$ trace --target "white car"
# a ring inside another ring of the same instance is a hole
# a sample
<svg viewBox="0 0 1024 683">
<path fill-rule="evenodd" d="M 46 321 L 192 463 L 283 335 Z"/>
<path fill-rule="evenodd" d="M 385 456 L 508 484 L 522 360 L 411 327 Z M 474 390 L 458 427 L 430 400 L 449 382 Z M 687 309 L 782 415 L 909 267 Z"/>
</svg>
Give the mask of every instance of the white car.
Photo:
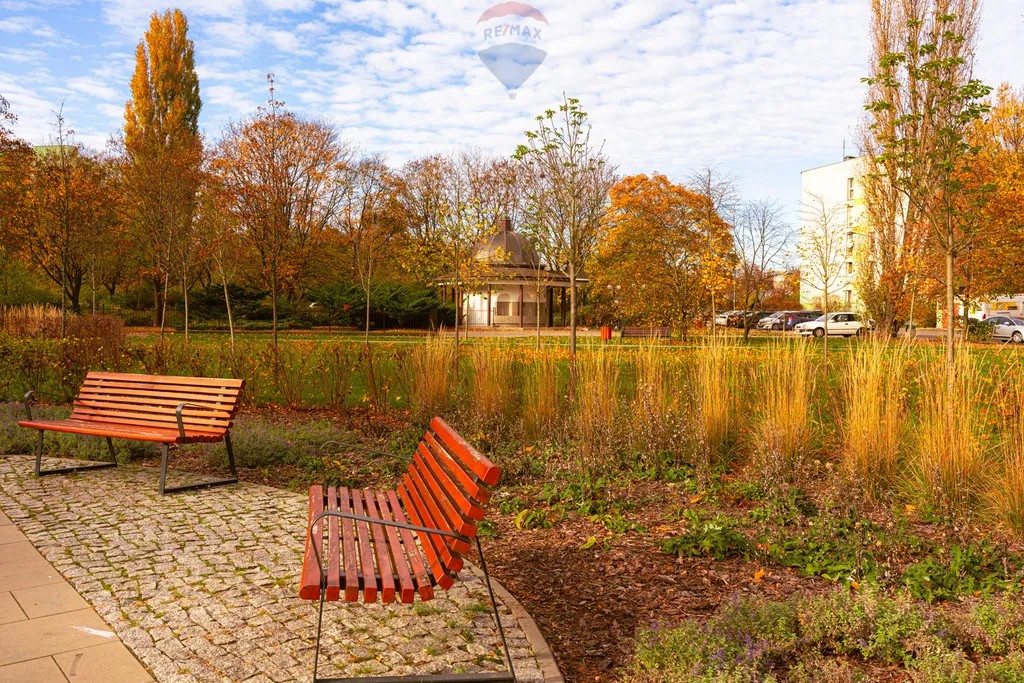
<svg viewBox="0 0 1024 683">
<path fill-rule="evenodd" d="M 849 337 L 861 335 L 868 325 L 863 322 L 859 316 L 851 312 L 828 313 L 827 331 L 829 336 L 838 336 Z M 819 338 L 824 337 L 826 333 L 825 315 L 818 318 L 818 319 L 796 325 L 794 329 L 800 336 L 813 336 Z"/>
<path fill-rule="evenodd" d="M 720 326 L 724 327 L 727 326 L 729 317 L 738 311 L 725 311 L 716 315 L 714 322 L 716 326 Z"/>
</svg>

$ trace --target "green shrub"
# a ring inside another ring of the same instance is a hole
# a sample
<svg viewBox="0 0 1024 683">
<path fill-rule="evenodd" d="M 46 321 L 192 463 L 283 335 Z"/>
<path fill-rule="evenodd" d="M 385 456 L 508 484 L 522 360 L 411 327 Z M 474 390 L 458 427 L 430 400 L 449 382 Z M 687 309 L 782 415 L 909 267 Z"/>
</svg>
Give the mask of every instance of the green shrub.
<svg viewBox="0 0 1024 683">
<path fill-rule="evenodd" d="M 744 535 L 734 530 L 735 522 L 727 516 L 719 515 L 712 519 L 705 519 L 694 510 L 688 510 L 683 516 L 687 523 L 688 530 L 681 535 L 664 539 L 660 544 L 663 552 L 680 557 L 710 557 L 717 560 L 724 560 L 731 557 L 748 556 L 750 549 L 749 541 Z"/>
</svg>

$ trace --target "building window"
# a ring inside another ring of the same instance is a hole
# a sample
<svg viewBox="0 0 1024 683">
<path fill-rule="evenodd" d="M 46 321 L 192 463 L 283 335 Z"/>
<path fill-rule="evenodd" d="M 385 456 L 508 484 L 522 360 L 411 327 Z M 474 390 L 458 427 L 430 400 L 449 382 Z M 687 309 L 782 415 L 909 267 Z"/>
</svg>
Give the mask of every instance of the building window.
<svg viewBox="0 0 1024 683">
<path fill-rule="evenodd" d="M 854 271 L 854 265 L 852 262 L 848 262 L 847 265 L 847 274 L 852 275 Z"/>
<path fill-rule="evenodd" d="M 848 307 L 852 307 L 852 291 L 847 290 L 845 293 L 846 302 L 846 306 Z"/>
<path fill-rule="evenodd" d="M 855 184 L 855 179 L 851 177 L 852 178 L 848 178 L 847 193 L 847 200 L 851 202 L 854 198 Z"/>
</svg>

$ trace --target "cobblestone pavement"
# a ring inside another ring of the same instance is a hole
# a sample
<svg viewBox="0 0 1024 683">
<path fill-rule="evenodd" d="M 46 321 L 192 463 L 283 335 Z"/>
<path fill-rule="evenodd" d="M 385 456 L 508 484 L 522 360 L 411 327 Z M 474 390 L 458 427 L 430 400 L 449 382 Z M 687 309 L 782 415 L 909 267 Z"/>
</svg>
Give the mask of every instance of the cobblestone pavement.
<svg viewBox="0 0 1024 683">
<path fill-rule="evenodd" d="M 279 681 L 311 679 L 317 604 L 296 597 L 306 517 L 306 497 L 278 489 L 246 484 L 160 497 L 155 470 L 120 468 L 69 476 L 33 477 L 30 457 L 0 456 L 0 508 L 90 604 L 159 681 Z M 504 669 L 497 634 L 483 581 L 466 570 L 450 592 L 439 591 L 435 600 L 410 606 L 329 602 L 325 608 L 321 663 L 321 676 L 399 675 Z M 525 636 L 505 606 L 500 605 L 519 680 L 538 681 L 543 677 Z"/>
</svg>

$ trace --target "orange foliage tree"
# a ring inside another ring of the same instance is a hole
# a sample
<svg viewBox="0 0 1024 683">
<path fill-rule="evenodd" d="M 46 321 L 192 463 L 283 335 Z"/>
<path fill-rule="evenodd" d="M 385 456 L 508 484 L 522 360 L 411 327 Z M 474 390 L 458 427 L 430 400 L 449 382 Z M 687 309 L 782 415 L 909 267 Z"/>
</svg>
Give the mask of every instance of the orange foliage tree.
<svg viewBox="0 0 1024 683">
<path fill-rule="evenodd" d="M 13 229 L 22 220 L 26 205 L 27 193 L 33 160 L 33 152 L 30 146 L 16 137 L 10 127 L 17 119 L 11 111 L 7 100 L 0 96 L 0 208 L 0 267 L 1 274 L 14 256 Z"/>
<path fill-rule="evenodd" d="M 212 164 L 230 197 L 231 207 L 239 224 L 240 235 L 255 257 L 257 268 L 256 278 L 269 288 L 273 315 L 273 340 L 276 348 L 278 337 L 278 297 L 283 292 L 297 295 L 313 274 L 329 231 L 340 214 L 344 197 L 350 152 L 333 126 L 325 122 L 303 118 L 283 108 L 283 104 L 274 99 L 273 75 L 267 77 L 271 85 L 269 104 L 240 122 L 229 125 L 219 144 Z"/>
<path fill-rule="evenodd" d="M 605 236 L 598 248 L 592 269 L 592 291 L 595 297 L 611 300 L 624 321 L 647 325 L 672 324 L 686 332 L 702 308 L 706 286 L 705 274 L 709 263 L 721 260 L 724 248 L 725 258 L 734 263 L 732 240 L 727 223 L 717 215 L 708 213 L 706 198 L 660 175 L 649 176 L 641 174 L 624 178 L 610 190 L 611 206 L 606 218 Z"/>
<path fill-rule="evenodd" d="M 188 22 L 180 10 L 169 10 L 163 15 L 153 14 L 144 38 L 137 47 L 135 69 L 131 82 L 132 99 L 126 104 L 121 175 L 126 217 L 136 230 L 142 271 L 152 279 L 154 290 L 154 320 L 163 330 L 166 320 L 166 299 L 171 269 L 178 270 L 186 300 L 192 263 L 196 198 L 201 179 L 202 143 L 198 130 L 198 119 L 201 107 L 198 79 L 194 63 L 194 44 L 188 37 Z"/>
</svg>

